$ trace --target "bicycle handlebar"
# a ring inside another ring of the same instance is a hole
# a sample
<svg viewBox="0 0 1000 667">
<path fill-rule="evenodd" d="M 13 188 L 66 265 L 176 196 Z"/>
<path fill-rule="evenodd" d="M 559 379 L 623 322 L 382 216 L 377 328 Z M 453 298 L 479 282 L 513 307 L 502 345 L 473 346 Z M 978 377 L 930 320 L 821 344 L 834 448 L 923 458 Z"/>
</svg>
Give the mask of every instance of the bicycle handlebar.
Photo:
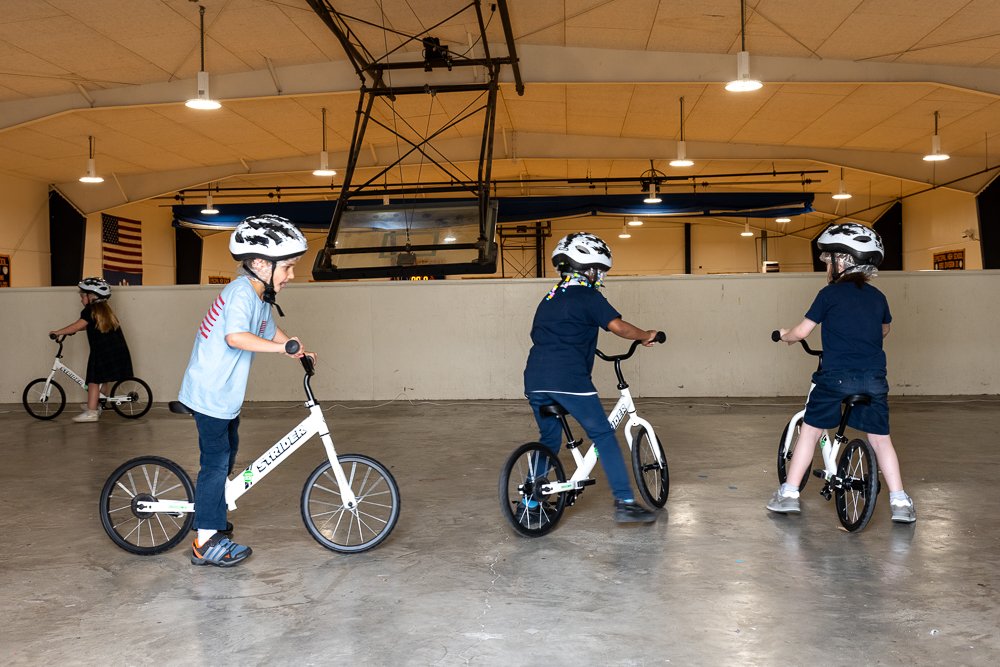
<svg viewBox="0 0 1000 667">
<path fill-rule="evenodd" d="M 823 352 L 822 350 L 814 350 L 810 348 L 806 340 L 803 339 L 799 341 L 804 350 L 809 354 L 813 356 L 822 356 Z M 772 342 L 781 342 L 781 335 L 779 330 L 773 330 L 771 336 Z"/>
<path fill-rule="evenodd" d="M 627 353 L 618 355 L 606 355 L 598 349 L 594 352 L 602 359 L 608 361 L 618 361 L 625 360 L 631 357 L 636 349 L 643 341 L 635 340 L 631 345 Z M 661 344 L 666 342 L 666 334 L 662 331 L 658 331 L 654 337 L 652 342 Z"/>
<path fill-rule="evenodd" d="M 312 357 L 305 355 L 299 358 L 307 375 L 311 377 L 314 373 L 314 366 Z M 286 354 L 293 355 L 299 352 L 301 348 L 301 346 L 299 342 L 295 340 L 288 340 L 285 344 L 285 350 Z"/>
</svg>

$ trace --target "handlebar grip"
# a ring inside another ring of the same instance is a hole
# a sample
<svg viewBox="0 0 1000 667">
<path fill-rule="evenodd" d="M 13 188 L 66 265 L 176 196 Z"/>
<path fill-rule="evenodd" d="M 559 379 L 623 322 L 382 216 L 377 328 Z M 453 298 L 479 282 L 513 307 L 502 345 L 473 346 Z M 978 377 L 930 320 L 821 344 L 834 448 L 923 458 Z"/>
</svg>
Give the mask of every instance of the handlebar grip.
<svg viewBox="0 0 1000 667">
<path fill-rule="evenodd" d="M 666 334 L 662 331 L 658 331 L 653 340 L 653 342 L 663 344 L 666 340 Z"/>
<path fill-rule="evenodd" d="M 49 336 L 50 340 L 54 340 L 53 341 L 57 340 L 57 335 L 50 333 Z"/>
<path fill-rule="evenodd" d="M 290 355 L 298 353 L 301 347 L 298 341 L 294 340 L 288 340 L 285 344 L 285 353 Z"/>
<path fill-rule="evenodd" d="M 773 342 L 780 342 L 781 340 L 781 336 L 780 331 L 776 330 L 775 330 L 773 332 L 772 330 L 771 338 Z"/>
</svg>

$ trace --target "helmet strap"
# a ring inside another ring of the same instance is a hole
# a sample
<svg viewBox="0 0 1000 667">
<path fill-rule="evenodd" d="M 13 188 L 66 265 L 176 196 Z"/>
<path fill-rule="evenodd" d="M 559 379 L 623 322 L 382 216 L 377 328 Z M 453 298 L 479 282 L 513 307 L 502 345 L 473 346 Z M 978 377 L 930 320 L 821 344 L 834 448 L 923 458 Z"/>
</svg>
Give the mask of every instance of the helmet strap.
<svg viewBox="0 0 1000 667">
<path fill-rule="evenodd" d="M 271 264 L 271 273 L 269 278 L 266 282 L 259 277 L 253 270 L 252 265 L 244 265 L 249 274 L 264 285 L 264 291 L 262 296 L 262 300 L 276 309 L 280 317 L 285 317 L 281 308 L 276 302 L 276 292 L 273 285 L 273 276 L 277 262 L 273 260 L 268 260 Z"/>
</svg>

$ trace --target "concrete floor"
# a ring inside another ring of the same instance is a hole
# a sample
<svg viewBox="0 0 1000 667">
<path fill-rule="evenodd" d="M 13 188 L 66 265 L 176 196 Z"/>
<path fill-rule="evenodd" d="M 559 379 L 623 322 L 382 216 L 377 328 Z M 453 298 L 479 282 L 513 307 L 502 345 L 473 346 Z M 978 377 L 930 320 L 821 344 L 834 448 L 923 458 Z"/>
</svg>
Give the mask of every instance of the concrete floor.
<svg viewBox="0 0 1000 667">
<path fill-rule="evenodd" d="M 326 412 L 341 453 L 366 452 L 390 466 L 402 492 L 402 516 L 393 534 L 381 547 L 360 555 L 339 555 L 319 547 L 304 529 L 296 507 L 305 477 L 322 457 L 318 440 L 299 451 L 243 500 L 233 515 L 238 539 L 256 550 L 249 562 L 231 570 L 193 567 L 184 546 L 151 558 L 127 554 L 106 538 L 97 515 L 99 489 L 116 464 L 141 453 L 170 457 L 197 474 L 195 425 L 158 405 L 138 422 L 107 413 L 98 424 L 72 424 L 70 412 L 50 423 L 30 419 L 18 405 L 0 406 L 4 462 L 0 474 L 0 663 L 7 665 L 70 664 L 188 665 L 200 657 L 209 664 L 486 665 L 799 665 L 803 664 L 994 665 L 1000 661 L 1000 530 L 995 475 L 999 468 L 1000 399 L 894 400 L 891 419 L 907 489 L 917 502 L 919 520 L 914 526 L 892 525 L 884 493 L 869 528 L 854 535 L 840 529 L 833 504 L 820 499 L 816 479 L 809 483 L 801 516 L 773 516 L 763 508 L 776 483 L 774 464 L 777 436 L 799 401 L 639 400 L 640 413 L 655 424 L 665 441 L 671 470 L 671 496 L 656 525 L 616 527 L 603 472 L 553 533 L 535 540 L 517 536 L 502 519 L 496 498 L 498 471 L 511 449 L 536 435 L 526 403 L 513 401 L 330 406 Z M 254 405 L 244 410 L 241 465 L 287 431 L 306 413 L 297 405 Z"/>
</svg>

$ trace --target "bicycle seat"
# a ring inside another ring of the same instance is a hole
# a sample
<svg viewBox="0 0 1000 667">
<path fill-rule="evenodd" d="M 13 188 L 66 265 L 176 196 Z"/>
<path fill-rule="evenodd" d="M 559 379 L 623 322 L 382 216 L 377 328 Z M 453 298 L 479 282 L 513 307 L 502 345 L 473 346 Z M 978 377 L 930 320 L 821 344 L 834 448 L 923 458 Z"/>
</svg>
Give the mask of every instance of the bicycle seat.
<svg viewBox="0 0 1000 667">
<path fill-rule="evenodd" d="M 569 414 L 567 410 L 557 403 L 551 403 L 539 407 L 539 411 L 542 416 L 547 416 L 556 417 Z"/>
<path fill-rule="evenodd" d="M 869 405 L 871 402 L 871 396 L 866 394 L 857 394 L 845 397 L 842 401 L 843 404 L 852 406 L 857 405 Z"/>
<path fill-rule="evenodd" d="M 179 414 L 193 415 L 193 411 L 187 406 L 179 401 L 169 401 L 168 406 L 169 410 L 174 413 Z"/>
</svg>

